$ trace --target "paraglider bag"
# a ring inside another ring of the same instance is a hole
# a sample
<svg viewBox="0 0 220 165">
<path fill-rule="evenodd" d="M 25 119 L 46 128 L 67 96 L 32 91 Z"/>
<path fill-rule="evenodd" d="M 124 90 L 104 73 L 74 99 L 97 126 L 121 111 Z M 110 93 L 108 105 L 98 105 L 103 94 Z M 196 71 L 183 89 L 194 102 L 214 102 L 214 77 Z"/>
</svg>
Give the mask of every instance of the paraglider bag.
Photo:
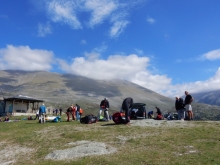
<svg viewBox="0 0 220 165">
<path fill-rule="evenodd" d="M 86 115 L 86 116 L 80 119 L 80 123 L 85 124 L 90 124 L 95 123 L 99 120 L 98 119 L 96 116 L 92 115 Z"/>
<path fill-rule="evenodd" d="M 117 124 L 125 124 L 126 123 L 125 114 L 120 112 L 115 112 L 117 113 L 114 113 L 112 117 L 113 121 Z"/>
</svg>

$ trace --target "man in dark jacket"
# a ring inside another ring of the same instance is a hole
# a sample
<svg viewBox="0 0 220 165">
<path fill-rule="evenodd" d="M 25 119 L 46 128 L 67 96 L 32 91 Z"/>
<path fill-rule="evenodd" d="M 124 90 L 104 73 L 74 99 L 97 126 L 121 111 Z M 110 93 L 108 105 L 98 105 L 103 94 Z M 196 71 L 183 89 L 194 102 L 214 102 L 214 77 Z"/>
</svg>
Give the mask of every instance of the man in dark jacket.
<svg viewBox="0 0 220 165">
<path fill-rule="evenodd" d="M 133 99 L 130 97 L 129 97 L 125 99 L 124 100 L 122 104 L 122 109 L 124 110 L 125 114 L 126 124 L 129 124 L 130 122 L 130 108 L 131 108 L 133 103 Z"/>
<path fill-rule="evenodd" d="M 109 115 L 108 111 L 109 107 L 109 103 L 107 99 L 108 98 L 104 98 L 104 100 L 102 100 L 100 104 L 100 108 L 98 116 L 98 120 L 100 118 L 102 111 L 106 114 L 106 118 L 108 122 L 109 120 Z"/>
<path fill-rule="evenodd" d="M 185 112 L 183 100 L 182 98 L 179 98 L 179 96 L 176 96 L 175 99 L 176 99 L 175 104 L 176 111 L 178 112 L 178 120 L 184 121 L 185 116 Z"/>
</svg>

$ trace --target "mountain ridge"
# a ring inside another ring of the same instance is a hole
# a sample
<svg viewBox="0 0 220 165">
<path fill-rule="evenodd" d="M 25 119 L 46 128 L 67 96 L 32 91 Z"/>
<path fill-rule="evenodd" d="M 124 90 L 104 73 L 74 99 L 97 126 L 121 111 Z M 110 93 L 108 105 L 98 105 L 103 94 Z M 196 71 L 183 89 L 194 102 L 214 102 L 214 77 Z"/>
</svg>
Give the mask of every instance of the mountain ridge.
<svg viewBox="0 0 220 165">
<path fill-rule="evenodd" d="M 132 97 L 134 100 L 134 102 L 141 102 L 146 104 L 147 111 L 151 110 L 156 111 L 155 106 L 159 107 L 163 113 L 172 111 L 175 112 L 175 100 L 164 96 L 157 93 L 153 91 L 128 81 L 122 80 L 96 80 L 80 76 L 73 75 L 69 74 L 64 74 L 54 73 L 42 71 L 9 71 L 0 71 L 0 95 L 5 97 L 19 95 L 23 95 L 45 100 L 47 105 L 55 107 L 64 107 L 64 109 L 72 104 L 78 103 L 83 108 L 88 112 L 97 113 L 99 106 L 101 100 L 107 97 L 110 103 L 110 112 L 119 111 L 121 106 L 122 101 L 127 97 Z M 216 106 L 208 105 L 200 103 L 196 103 L 197 101 L 197 96 L 193 94 L 195 100 L 193 103 L 193 110 L 196 114 L 196 119 L 210 119 L 215 120 L 220 119 L 220 107 Z"/>
</svg>

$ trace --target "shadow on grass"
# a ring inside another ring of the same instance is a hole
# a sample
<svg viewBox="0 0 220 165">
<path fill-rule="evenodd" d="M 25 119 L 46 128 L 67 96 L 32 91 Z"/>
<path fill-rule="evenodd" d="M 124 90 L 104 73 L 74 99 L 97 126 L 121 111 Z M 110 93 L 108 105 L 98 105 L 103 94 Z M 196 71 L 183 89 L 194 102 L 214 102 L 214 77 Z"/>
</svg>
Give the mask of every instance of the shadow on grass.
<svg viewBox="0 0 220 165">
<path fill-rule="evenodd" d="M 126 124 L 122 124 L 110 123 L 106 123 L 108 124 L 104 124 L 100 126 L 111 126 L 120 125 L 124 125 Z"/>
</svg>

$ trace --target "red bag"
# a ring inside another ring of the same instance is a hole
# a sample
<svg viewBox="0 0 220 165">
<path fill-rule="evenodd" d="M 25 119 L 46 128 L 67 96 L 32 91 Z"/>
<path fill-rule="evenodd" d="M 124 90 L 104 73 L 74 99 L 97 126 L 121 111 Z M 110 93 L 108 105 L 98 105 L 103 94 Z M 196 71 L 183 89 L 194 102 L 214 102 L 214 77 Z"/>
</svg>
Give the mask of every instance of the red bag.
<svg viewBox="0 0 220 165">
<path fill-rule="evenodd" d="M 126 122 L 125 118 L 125 114 L 120 112 L 115 112 L 117 113 L 114 113 L 112 117 L 113 121 L 117 124 L 124 124 Z"/>
<path fill-rule="evenodd" d="M 157 115 L 157 120 L 162 120 L 163 118 L 163 116 L 161 115 Z"/>
</svg>

